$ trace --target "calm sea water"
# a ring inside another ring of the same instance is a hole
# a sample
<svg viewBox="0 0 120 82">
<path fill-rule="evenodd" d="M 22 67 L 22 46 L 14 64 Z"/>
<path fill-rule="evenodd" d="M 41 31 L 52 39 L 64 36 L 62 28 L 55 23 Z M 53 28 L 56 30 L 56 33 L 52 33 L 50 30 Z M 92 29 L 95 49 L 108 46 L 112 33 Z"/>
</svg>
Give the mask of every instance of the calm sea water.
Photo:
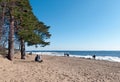
<svg viewBox="0 0 120 82">
<path fill-rule="evenodd" d="M 25 51 L 28 52 L 38 53 L 41 52 L 39 53 L 44 52 L 42 53 L 46 52 L 50 52 L 54 54 L 54 52 L 59 53 L 62 55 L 61 53 L 65 54 L 63 53 L 69 53 L 71 55 L 81 55 L 85 56 L 86 55 L 90 55 L 103 56 L 109 56 L 120 57 L 120 51 Z"/>
<path fill-rule="evenodd" d="M 32 52 L 34 54 L 39 54 L 44 55 L 45 54 L 50 55 L 63 56 L 64 56 L 64 53 L 69 53 L 69 54 L 72 58 L 73 56 L 76 57 L 92 58 L 93 55 L 96 55 L 96 59 L 101 60 L 105 60 L 117 62 L 120 62 L 120 51 L 25 51 L 29 53 L 30 52 Z"/>
<path fill-rule="evenodd" d="M 120 57 L 120 51 L 69 51 L 70 54 L 77 55 L 94 55 L 95 54 L 97 56 L 111 56 Z"/>
</svg>

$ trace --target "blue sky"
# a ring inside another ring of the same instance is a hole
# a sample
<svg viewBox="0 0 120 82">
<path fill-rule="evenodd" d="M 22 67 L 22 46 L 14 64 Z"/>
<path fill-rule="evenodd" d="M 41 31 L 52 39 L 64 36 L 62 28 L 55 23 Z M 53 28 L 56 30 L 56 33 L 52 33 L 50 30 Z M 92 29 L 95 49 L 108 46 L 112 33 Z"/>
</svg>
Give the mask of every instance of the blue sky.
<svg viewBox="0 0 120 82">
<path fill-rule="evenodd" d="M 48 40 L 52 43 L 50 45 L 43 48 L 41 47 L 35 48 L 34 46 L 30 47 L 27 47 L 27 50 L 71 50 L 120 50 L 120 0 L 30 0 L 31 5 L 34 13 L 40 21 L 42 21 L 47 25 L 51 26 L 50 31 L 50 32 L 52 35 L 50 39 Z"/>
</svg>

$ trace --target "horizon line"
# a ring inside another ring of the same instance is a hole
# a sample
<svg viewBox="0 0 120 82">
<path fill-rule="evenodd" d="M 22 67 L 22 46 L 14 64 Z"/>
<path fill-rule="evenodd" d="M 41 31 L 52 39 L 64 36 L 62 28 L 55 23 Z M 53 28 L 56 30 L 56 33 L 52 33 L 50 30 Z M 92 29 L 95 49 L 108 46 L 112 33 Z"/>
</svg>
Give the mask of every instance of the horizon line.
<svg viewBox="0 0 120 82">
<path fill-rule="evenodd" d="M 28 51 L 120 51 L 120 50 L 25 50 Z"/>
</svg>

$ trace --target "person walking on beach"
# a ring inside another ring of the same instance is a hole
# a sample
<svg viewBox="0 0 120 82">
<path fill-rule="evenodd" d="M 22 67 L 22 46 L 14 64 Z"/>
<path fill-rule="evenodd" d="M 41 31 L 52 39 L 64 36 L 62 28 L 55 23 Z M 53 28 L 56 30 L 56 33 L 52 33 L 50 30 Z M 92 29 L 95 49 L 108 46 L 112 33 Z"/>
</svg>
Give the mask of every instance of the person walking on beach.
<svg viewBox="0 0 120 82">
<path fill-rule="evenodd" d="M 94 60 L 96 57 L 96 55 L 91 56 L 93 57 Z"/>
</svg>

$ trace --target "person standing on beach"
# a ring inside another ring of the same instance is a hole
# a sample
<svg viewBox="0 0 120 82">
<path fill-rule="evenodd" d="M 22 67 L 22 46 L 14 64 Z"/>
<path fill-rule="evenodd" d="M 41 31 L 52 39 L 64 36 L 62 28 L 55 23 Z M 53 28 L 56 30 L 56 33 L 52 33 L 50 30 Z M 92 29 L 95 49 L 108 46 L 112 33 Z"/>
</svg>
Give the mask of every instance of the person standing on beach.
<svg viewBox="0 0 120 82">
<path fill-rule="evenodd" d="M 93 57 L 94 60 L 96 57 L 96 55 L 91 56 Z"/>
</svg>

